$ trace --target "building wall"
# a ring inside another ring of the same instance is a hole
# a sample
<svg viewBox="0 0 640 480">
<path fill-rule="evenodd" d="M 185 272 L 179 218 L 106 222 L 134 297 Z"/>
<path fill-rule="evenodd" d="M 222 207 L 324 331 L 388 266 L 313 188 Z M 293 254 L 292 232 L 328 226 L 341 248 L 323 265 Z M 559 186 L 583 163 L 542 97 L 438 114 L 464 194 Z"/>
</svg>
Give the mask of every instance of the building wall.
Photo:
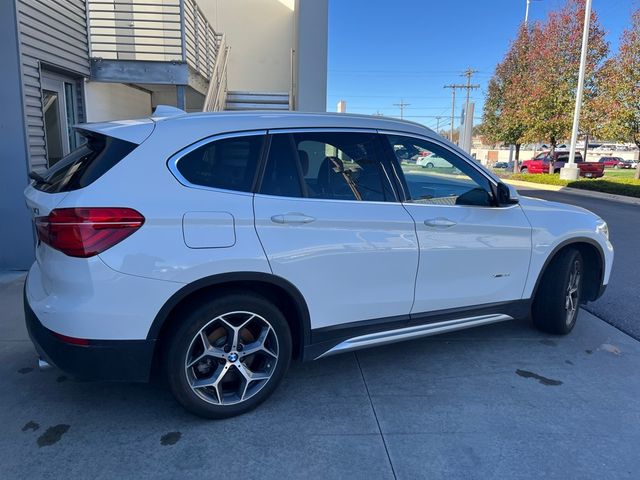
<svg viewBox="0 0 640 480">
<path fill-rule="evenodd" d="M 151 114 L 151 94 L 140 89 L 128 86 L 123 84 L 92 82 L 88 81 L 85 85 L 86 111 L 87 121 L 91 122 L 104 121 L 108 121 L 116 119 L 128 119 L 146 117 Z"/>
<path fill-rule="evenodd" d="M 3 70 L 0 76 L 0 103 L 2 110 L 0 117 L 0 167 L 2 171 L 0 178 L 0 216 L 3 222 L 0 235 L 0 269 L 21 270 L 27 269 L 33 260 L 34 250 L 34 239 L 30 213 L 26 207 L 22 193 L 28 182 L 28 159 L 26 125 L 23 115 L 23 104 L 19 35 L 17 27 L 17 17 L 16 4 L 12 1 L 0 1 L 0 56 L 3 60 Z"/>
<path fill-rule="evenodd" d="M 46 165 L 45 138 L 42 108 L 41 86 L 40 82 L 42 67 L 79 77 L 87 77 L 89 73 L 89 54 L 86 24 L 85 0 L 17 0 L 19 33 L 21 46 L 21 58 L 25 112 L 27 124 L 30 164 L 32 168 L 41 168 Z"/>
<path fill-rule="evenodd" d="M 294 0 L 199 0 L 199 4 L 207 17 L 213 24 L 216 31 L 225 34 L 227 45 L 231 47 L 228 65 L 228 90 L 233 91 L 276 92 L 288 93 L 291 85 L 291 51 L 294 47 Z"/>
<path fill-rule="evenodd" d="M 296 110 L 312 112 L 324 112 L 326 108 L 327 75 L 328 35 L 328 0 L 296 0 L 295 4 L 296 18 L 294 30 L 295 34 L 296 70 Z"/>
</svg>

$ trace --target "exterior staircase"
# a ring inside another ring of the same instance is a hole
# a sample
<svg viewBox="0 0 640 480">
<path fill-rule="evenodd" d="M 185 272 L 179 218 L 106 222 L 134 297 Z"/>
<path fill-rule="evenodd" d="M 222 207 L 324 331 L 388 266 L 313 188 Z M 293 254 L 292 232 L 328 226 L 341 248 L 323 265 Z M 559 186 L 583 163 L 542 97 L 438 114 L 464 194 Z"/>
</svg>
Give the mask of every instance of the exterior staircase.
<svg viewBox="0 0 640 480">
<path fill-rule="evenodd" d="M 289 97 L 289 93 L 257 92 L 235 91 L 228 91 L 226 95 L 226 101 L 225 110 L 232 111 L 245 111 L 258 110 L 281 111 L 286 111 L 290 110 Z"/>
</svg>

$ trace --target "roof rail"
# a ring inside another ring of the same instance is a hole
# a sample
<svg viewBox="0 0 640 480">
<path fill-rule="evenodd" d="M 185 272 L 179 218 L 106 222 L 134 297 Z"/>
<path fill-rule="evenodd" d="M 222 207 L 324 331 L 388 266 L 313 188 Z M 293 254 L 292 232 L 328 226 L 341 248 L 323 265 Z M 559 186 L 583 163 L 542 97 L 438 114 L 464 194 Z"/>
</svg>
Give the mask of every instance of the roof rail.
<svg viewBox="0 0 640 480">
<path fill-rule="evenodd" d="M 187 114 L 186 112 L 176 107 L 168 105 L 159 105 L 154 108 L 152 115 L 152 118 L 165 118 L 178 116 Z"/>
</svg>

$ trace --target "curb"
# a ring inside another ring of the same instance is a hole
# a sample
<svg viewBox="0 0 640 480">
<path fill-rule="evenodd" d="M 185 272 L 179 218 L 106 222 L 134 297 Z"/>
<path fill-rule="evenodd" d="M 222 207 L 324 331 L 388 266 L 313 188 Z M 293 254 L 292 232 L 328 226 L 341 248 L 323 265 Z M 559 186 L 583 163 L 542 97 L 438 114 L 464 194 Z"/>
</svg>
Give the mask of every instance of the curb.
<svg viewBox="0 0 640 480">
<path fill-rule="evenodd" d="M 575 195 L 601 199 L 634 205 L 640 205 L 640 198 L 626 196 L 580 189 L 555 185 L 541 184 L 516 180 L 502 179 L 502 181 L 511 185 L 518 187 L 526 187 L 526 188 L 566 193 Z"/>
</svg>

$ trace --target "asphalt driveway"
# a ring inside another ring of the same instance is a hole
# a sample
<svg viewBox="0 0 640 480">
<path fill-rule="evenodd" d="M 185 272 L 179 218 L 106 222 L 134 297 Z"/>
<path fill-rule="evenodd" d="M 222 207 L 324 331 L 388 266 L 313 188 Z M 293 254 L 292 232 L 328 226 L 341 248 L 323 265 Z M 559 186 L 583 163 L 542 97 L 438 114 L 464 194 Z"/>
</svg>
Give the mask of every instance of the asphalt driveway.
<svg viewBox="0 0 640 480">
<path fill-rule="evenodd" d="M 567 337 L 546 337 L 522 322 L 505 323 L 333 357 L 313 363 L 294 365 L 281 388 L 262 406 L 250 414 L 224 421 L 203 421 L 184 412 L 161 385 L 79 383 L 56 371 L 37 371 L 35 353 L 26 336 L 21 309 L 22 276 L 0 276 L 0 449 L 2 478 L 230 478 L 237 479 L 302 478 L 381 479 L 392 478 L 637 478 L 640 467 L 640 375 L 640 343 L 583 310 L 574 333 Z"/>
</svg>

